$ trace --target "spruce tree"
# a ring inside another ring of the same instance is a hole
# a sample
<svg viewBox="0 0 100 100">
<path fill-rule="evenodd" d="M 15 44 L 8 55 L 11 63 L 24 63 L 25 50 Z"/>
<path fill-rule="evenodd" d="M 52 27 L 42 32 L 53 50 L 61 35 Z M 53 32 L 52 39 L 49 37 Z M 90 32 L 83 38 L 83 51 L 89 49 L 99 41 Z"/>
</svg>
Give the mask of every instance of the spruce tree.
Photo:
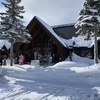
<svg viewBox="0 0 100 100">
<path fill-rule="evenodd" d="M 100 0 L 85 0 L 85 3 L 84 1 L 83 7 L 80 11 L 79 16 L 77 20 L 77 23 L 75 25 L 76 29 L 77 27 L 78 29 L 77 33 L 81 35 L 85 35 L 87 40 L 91 39 L 92 35 L 94 38 L 94 64 L 97 64 L 98 62 L 98 50 L 97 37 L 100 36 Z"/>
<path fill-rule="evenodd" d="M 1 2 L 3 3 L 1 4 L 4 5 L 5 9 L 6 7 L 6 11 L 5 12 L 1 12 L 0 15 L 0 19 L 1 17 L 0 22 L 0 39 L 4 39 L 9 41 L 11 43 L 10 56 L 10 65 L 13 66 L 13 47 L 14 43 L 19 42 L 29 42 L 29 40 L 31 37 L 23 24 L 24 22 L 22 21 L 23 17 L 23 16 L 19 14 L 26 12 L 24 10 L 24 6 L 19 6 L 19 2 L 20 4 L 21 0 L 6 0 L 6 3 Z"/>
</svg>

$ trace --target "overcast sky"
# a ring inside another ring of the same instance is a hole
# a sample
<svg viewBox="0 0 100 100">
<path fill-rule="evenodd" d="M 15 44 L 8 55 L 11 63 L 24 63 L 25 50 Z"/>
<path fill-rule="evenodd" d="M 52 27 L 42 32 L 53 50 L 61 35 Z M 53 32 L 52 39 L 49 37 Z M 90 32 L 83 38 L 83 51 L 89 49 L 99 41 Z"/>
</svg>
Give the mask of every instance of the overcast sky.
<svg viewBox="0 0 100 100">
<path fill-rule="evenodd" d="M 24 8 L 25 11 L 24 16 L 25 25 L 27 26 L 30 21 L 31 21 L 34 16 L 38 16 L 39 17 L 43 20 L 48 24 L 51 26 L 52 25 L 57 25 L 64 24 L 75 23 L 78 16 L 78 14 L 80 10 L 81 9 L 83 4 L 85 0 L 22 0 L 21 5 L 24 6 L 25 10 Z M 4 11 L 4 7 L 0 4 L 0 12 L 3 11 Z M 4 1 L 3 2 L 6 0 L 0 0 L 0 1 Z"/>
</svg>

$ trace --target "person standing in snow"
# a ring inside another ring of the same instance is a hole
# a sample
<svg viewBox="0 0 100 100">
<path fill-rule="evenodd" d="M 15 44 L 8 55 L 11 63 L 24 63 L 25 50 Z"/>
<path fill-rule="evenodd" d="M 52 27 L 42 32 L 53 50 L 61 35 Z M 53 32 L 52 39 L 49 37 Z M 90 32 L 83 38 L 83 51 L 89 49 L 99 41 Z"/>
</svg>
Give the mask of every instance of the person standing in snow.
<svg viewBox="0 0 100 100">
<path fill-rule="evenodd" d="M 73 47 L 71 45 L 69 48 L 69 60 L 72 61 L 73 61 Z"/>
<path fill-rule="evenodd" d="M 23 61 L 23 56 L 22 53 L 19 57 L 19 64 L 24 64 L 22 63 Z"/>
</svg>

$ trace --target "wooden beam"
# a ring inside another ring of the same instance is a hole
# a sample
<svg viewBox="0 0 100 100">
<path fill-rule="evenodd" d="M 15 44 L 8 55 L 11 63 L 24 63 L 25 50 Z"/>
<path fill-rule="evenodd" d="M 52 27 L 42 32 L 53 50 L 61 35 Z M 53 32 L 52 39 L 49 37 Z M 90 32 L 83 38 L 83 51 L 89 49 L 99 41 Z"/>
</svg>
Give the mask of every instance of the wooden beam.
<svg viewBox="0 0 100 100">
<path fill-rule="evenodd" d="M 20 50 L 21 43 L 15 43 L 14 46 L 14 50 L 16 55 L 15 56 L 17 57 Z"/>
</svg>

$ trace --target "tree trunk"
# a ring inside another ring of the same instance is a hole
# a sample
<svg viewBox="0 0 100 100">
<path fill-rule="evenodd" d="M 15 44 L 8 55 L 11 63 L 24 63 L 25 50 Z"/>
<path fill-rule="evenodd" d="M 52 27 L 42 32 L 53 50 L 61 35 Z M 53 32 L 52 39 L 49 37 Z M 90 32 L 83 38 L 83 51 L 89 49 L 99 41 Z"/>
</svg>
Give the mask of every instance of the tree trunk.
<svg viewBox="0 0 100 100">
<path fill-rule="evenodd" d="M 13 66 L 13 43 L 11 43 L 10 54 L 10 66 Z"/>
<path fill-rule="evenodd" d="M 94 64 L 97 64 L 98 62 L 98 49 L 97 36 L 97 29 L 95 27 L 94 39 Z"/>
</svg>

